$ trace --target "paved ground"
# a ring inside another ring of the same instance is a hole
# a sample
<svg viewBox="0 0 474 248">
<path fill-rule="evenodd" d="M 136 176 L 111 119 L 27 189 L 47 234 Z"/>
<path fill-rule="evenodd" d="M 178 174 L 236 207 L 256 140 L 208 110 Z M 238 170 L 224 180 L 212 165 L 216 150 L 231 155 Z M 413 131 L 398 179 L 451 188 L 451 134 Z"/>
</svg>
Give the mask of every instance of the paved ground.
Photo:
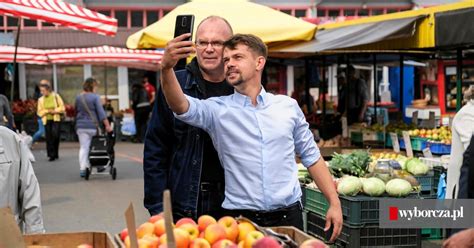
<svg viewBox="0 0 474 248">
<path fill-rule="evenodd" d="M 124 142 L 117 142 L 116 147 L 116 160 L 115 164 L 118 171 L 117 180 L 113 181 L 109 175 L 94 175 L 87 181 L 79 177 L 78 152 L 79 144 L 63 142 L 60 146 L 60 160 L 48 163 L 43 142 L 34 147 L 33 151 L 37 161 L 34 165 L 35 171 L 40 183 L 42 198 L 45 226 L 48 232 L 93 231 L 106 231 L 112 234 L 117 233 L 125 227 L 124 211 L 131 201 L 134 205 L 137 224 L 144 222 L 148 219 L 148 213 L 142 204 L 143 194 L 143 180 L 142 161 L 143 145 Z M 441 241 L 424 241 L 422 247 L 440 247 Z"/>
<path fill-rule="evenodd" d="M 78 154 L 79 144 L 62 142 L 60 146 L 59 160 L 48 163 L 44 147 L 44 143 L 34 147 L 33 151 L 37 161 L 33 166 L 40 184 L 45 225 L 47 232 L 56 232 L 92 230 L 105 231 L 116 233 L 125 227 L 124 212 L 130 202 L 134 204 L 137 224 L 147 220 L 148 214 L 142 203 L 143 195 L 143 182 L 142 157 L 143 145 L 137 144 L 120 142 L 116 144 L 116 159 L 117 177 L 115 181 L 108 175 L 92 175 L 87 182 L 79 176 Z"/>
</svg>

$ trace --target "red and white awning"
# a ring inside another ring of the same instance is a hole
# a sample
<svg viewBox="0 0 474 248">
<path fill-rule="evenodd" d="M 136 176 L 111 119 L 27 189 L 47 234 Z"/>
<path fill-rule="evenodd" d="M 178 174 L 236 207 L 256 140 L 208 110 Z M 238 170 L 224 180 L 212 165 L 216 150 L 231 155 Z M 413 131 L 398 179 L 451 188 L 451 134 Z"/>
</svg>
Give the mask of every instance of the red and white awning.
<svg viewBox="0 0 474 248">
<path fill-rule="evenodd" d="M 44 50 L 51 63 L 84 64 L 106 64 L 112 66 L 123 66 L 157 71 L 163 55 L 163 51 L 151 50 L 142 50 L 130 49 L 106 46 L 99 46 L 101 47 L 81 48 L 58 49 Z"/>
<path fill-rule="evenodd" d="M 17 63 L 38 64 L 49 64 L 48 58 L 43 50 L 27 48 L 23 47 L 18 47 L 17 54 Z M 0 46 L 0 63 L 10 63 L 14 60 L 15 46 Z"/>
<path fill-rule="evenodd" d="M 2 0 L 0 3 L 0 14 L 10 15 L 11 16 L 43 21 L 56 24 L 70 27 L 74 29 L 83 30 L 109 36 L 114 36 L 117 31 L 117 20 L 115 19 L 82 7 L 56 0 Z"/>
</svg>

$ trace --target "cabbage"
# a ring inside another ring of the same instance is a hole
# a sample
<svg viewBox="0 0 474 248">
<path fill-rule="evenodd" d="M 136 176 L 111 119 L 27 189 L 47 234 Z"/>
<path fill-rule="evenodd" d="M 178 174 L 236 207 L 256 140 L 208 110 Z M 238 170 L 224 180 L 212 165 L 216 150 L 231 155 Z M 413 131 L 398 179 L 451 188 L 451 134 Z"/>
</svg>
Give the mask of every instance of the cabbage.
<svg viewBox="0 0 474 248">
<path fill-rule="evenodd" d="M 424 175 L 429 172 L 429 167 L 420 160 L 417 158 L 411 158 L 406 161 L 406 170 L 412 174 L 416 176 L 420 175 Z"/>
<path fill-rule="evenodd" d="M 399 163 L 400 164 L 402 169 L 405 170 L 406 166 L 407 157 L 406 157 L 402 155 L 398 155 L 396 159 L 397 163 L 398 161 Z"/>
<path fill-rule="evenodd" d="M 358 177 L 352 176 L 344 176 L 339 182 L 337 188 L 338 193 L 342 195 L 350 196 L 354 196 L 358 194 L 357 193 L 361 191 L 362 187 L 362 185 L 361 181 Z"/>
<path fill-rule="evenodd" d="M 385 191 L 385 184 L 381 179 L 373 177 L 369 178 L 364 180 L 362 180 L 363 190 L 364 193 L 370 196 L 378 196 L 382 195 Z"/>
<path fill-rule="evenodd" d="M 385 189 L 387 193 L 391 196 L 396 197 L 402 197 L 408 195 L 412 190 L 412 188 L 411 183 L 403 179 L 396 178 L 391 180 L 385 185 Z"/>
</svg>

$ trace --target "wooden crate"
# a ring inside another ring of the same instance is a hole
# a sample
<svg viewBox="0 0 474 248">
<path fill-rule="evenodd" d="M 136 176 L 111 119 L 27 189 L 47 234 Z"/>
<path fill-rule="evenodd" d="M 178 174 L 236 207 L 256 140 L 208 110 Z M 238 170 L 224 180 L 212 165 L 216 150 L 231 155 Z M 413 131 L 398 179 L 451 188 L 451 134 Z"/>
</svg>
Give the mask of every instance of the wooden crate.
<svg viewBox="0 0 474 248">
<path fill-rule="evenodd" d="M 83 244 L 87 244 L 91 245 L 95 248 L 117 248 L 117 246 L 114 242 L 110 234 L 103 232 L 76 232 L 72 233 L 54 233 L 38 234 L 24 235 L 24 240 L 26 247 L 33 246 L 38 247 L 42 247 L 75 248 L 79 245 Z"/>
</svg>

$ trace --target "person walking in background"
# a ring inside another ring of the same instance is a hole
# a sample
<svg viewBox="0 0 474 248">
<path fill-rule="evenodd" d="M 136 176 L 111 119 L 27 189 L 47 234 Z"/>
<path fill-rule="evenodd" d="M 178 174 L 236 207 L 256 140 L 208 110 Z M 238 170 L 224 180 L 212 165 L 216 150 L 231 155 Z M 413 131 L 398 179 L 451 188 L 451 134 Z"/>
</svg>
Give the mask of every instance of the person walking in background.
<svg viewBox="0 0 474 248">
<path fill-rule="evenodd" d="M 135 141 L 141 143 L 142 143 L 145 137 L 146 130 L 149 117 L 151 111 L 150 102 L 148 98 L 148 94 L 143 84 L 134 84 L 132 87 L 132 108 L 134 112 L 134 119 L 135 123 L 136 131 Z"/>
<path fill-rule="evenodd" d="M 37 116 L 37 121 L 38 129 L 33 135 L 32 140 L 32 144 L 33 144 L 39 140 L 40 138 L 44 136 L 45 130 L 44 123 L 43 125 L 42 118 L 39 116 Z M 49 86 L 49 81 L 42 79 L 36 87 L 35 89 L 35 97 L 34 95 L 35 100 L 37 100 L 42 96 L 40 91 L 39 89 L 39 85 L 44 84 L 48 84 Z M 36 89 L 37 87 L 38 89 L 37 91 Z"/>
<path fill-rule="evenodd" d="M 143 85 L 147 93 L 150 104 L 152 106 L 155 100 L 155 95 L 156 89 L 154 85 L 149 82 L 149 78 L 146 76 L 144 76 L 143 81 Z"/>
<path fill-rule="evenodd" d="M 48 161 L 53 161 L 59 158 L 58 154 L 60 138 L 60 131 L 61 115 L 65 113 L 65 108 L 64 103 L 60 95 L 52 91 L 49 82 L 47 83 L 40 84 L 40 91 L 42 95 L 38 100 L 37 115 L 41 117 L 45 127 L 46 141 Z"/>
<path fill-rule="evenodd" d="M 351 65 L 349 65 L 347 70 L 348 72 L 347 78 L 344 72 L 340 72 L 337 76 L 338 88 L 338 105 L 337 109 L 338 113 L 342 115 L 346 113 L 348 125 L 359 122 L 364 122 L 369 100 L 369 90 L 366 81 L 361 78 L 356 76 L 356 72 L 355 68 Z"/>
<path fill-rule="evenodd" d="M 174 218 L 190 217 L 196 219 L 204 213 L 218 218 L 222 217 L 225 213 L 221 206 L 224 199 L 224 172 L 211 139 L 205 131 L 187 124 L 175 118 L 166 101 L 161 86 L 158 91 L 146 137 L 144 149 L 144 205 L 152 216 L 163 211 L 163 190 L 168 188 L 171 190 L 173 211 Z M 200 99 L 205 99 L 216 96 L 233 94 L 234 90 L 225 80 L 223 63 L 222 59 L 223 43 L 232 36 L 232 28 L 225 18 L 214 16 L 208 16 L 198 25 L 196 33 L 196 57 L 182 70 L 176 71 L 176 75 L 185 93 Z M 172 47 L 176 46 L 179 42 L 172 39 L 167 46 Z"/>
<path fill-rule="evenodd" d="M 15 130 L 16 128 L 13 115 L 10 106 L 10 104 L 7 97 L 5 95 L 1 94 L 0 95 L 0 124 L 1 126 L 5 126 L 11 129 L 11 130 Z M 5 124 L 4 117 L 8 120 L 7 121 Z"/>
<path fill-rule="evenodd" d="M 85 177 L 86 173 L 86 168 L 90 167 L 88 156 L 92 137 L 97 134 L 97 130 L 100 128 L 100 124 L 102 122 L 107 132 L 112 132 L 112 129 L 106 115 L 99 96 L 96 93 L 98 82 L 93 78 L 87 78 L 83 84 L 83 91 L 77 96 L 75 101 L 76 117 L 76 132 L 78 136 L 80 145 L 79 155 L 80 175 L 81 177 Z M 102 172 L 105 168 L 99 167 L 97 171 Z"/>
</svg>

